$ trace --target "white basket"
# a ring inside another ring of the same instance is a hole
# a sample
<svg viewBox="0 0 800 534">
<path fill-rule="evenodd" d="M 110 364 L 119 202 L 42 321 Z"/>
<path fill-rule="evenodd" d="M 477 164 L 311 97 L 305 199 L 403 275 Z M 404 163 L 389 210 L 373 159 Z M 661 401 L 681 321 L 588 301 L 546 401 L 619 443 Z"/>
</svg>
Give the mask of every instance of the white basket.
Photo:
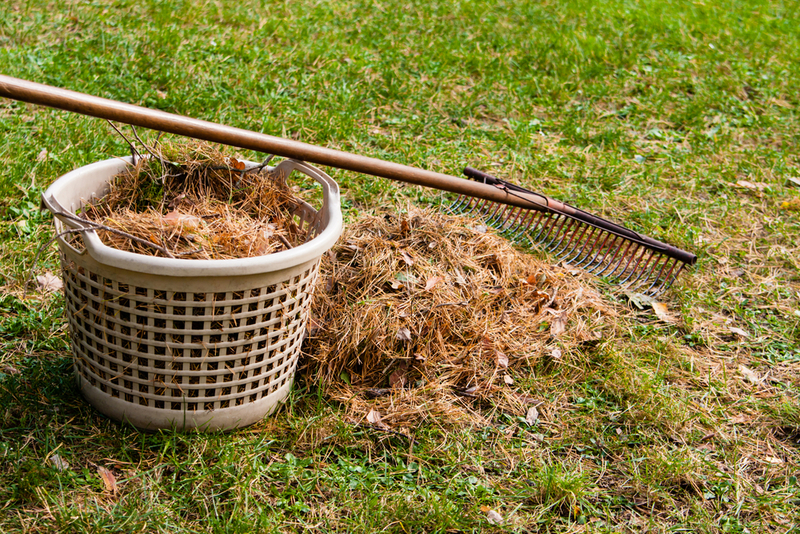
<svg viewBox="0 0 800 534">
<path fill-rule="evenodd" d="M 297 363 L 321 256 L 338 240 L 342 226 L 338 185 L 325 173 L 301 161 L 285 160 L 274 169 L 286 177 L 295 169 L 322 184 L 323 206 L 319 212 L 303 201 L 295 211 L 295 220 L 303 231 L 309 230 L 316 237 L 294 248 L 265 256 L 228 260 L 196 260 L 153 257 L 117 250 L 103 244 L 93 230 L 80 232 L 82 247 L 76 248 L 63 237 L 58 238 L 75 371 L 83 395 L 99 410 L 114 419 L 125 420 L 142 429 L 169 428 L 231 429 L 252 424 L 275 410 L 289 393 Z M 110 180 L 130 163 L 130 157 L 98 162 L 70 172 L 53 183 L 43 195 L 43 203 L 55 214 L 62 210 L 74 214 L 88 200 L 105 195 Z M 56 231 L 80 227 L 74 221 L 56 216 Z"/>
</svg>

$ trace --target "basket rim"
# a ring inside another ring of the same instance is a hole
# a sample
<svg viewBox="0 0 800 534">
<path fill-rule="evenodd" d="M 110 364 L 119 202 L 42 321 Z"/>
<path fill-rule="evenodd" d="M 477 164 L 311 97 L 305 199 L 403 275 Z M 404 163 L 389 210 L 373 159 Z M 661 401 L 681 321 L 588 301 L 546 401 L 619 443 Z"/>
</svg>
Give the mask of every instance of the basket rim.
<svg viewBox="0 0 800 534">
<path fill-rule="evenodd" d="M 288 175 L 295 170 L 315 179 L 323 188 L 323 205 L 319 213 L 322 220 L 323 230 L 312 239 L 294 248 L 262 256 L 231 259 L 194 259 L 157 257 L 119 250 L 104 244 L 93 229 L 83 232 L 85 252 L 100 264 L 125 270 L 165 276 L 241 276 L 288 269 L 318 258 L 335 244 L 341 234 L 343 225 L 338 184 L 324 172 L 302 161 L 287 159 L 274 168 Z M 79 190 L 83 181 L 94 185 L 103 184 L 133 161 L 131 155 L 99 161 L 76 169 L 60 177 L 48 187 L 42 195 L 42 204 L 57 217 L 57 205 L 68 206 L 75 203 L 66 201 L 63 197 L 67 196 L 84 201 L 94 195 L 93 191 Z M 83 254 L 72 247 L 62 236 L 58 238 L 61 248 L 71 254 Z M 73 228 L 79 228 L 79 224 L 67 219 L 57 219 L 63 224 Z M 250 166 L 258 163 L 245 161 Z M 72 208 L 64 208 L 73 213 Z"/>
</svg>

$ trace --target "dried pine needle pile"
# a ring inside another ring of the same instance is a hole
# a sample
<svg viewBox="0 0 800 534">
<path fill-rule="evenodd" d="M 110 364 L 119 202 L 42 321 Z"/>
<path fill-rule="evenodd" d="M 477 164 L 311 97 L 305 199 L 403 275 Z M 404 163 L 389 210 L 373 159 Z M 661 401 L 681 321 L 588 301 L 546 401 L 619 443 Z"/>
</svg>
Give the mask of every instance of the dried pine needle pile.
<svg viewBox="0 0 800 534">
<path fill-rule="evenodd" d="M 141 159 L 112 180 L 110 192 L 99 200 L 85 207 L 81 216 L 106 227 L 97 231 L 100 238 L 107 245 L 118 249 L 142 254 L 190 259 L 229 259 L 265 255 L 301 244 L 307 237 L 299 232 L 290 215 L 298 203 L 282 178 L 259 166 L 246 168 L 244 164 L 207 144 L 175 144 L 148 149 L 155 156 Z"/>
<path fill-rule="evenodd" d="M 428 416 L 452 422 L 480 420 L 480 414 L 472 408 L 477 400 L 524 414 L 526 396 L 517 392 L 517 383 L 529 379 L 531 369 L 545 358 L 564 360 L 579 343 L 596 340 L 614 313 L 579 271 L 548 265 L 531 255 L 517 251 L 509 242 L 476 223 L 434 212 L 411 209 L 407 215 L 368 216 L 347 227 L 337 246 L 324 256 L 306 346 L 306 376 L 327 385 L 328 394 L 346 404 L 355 419 L 400 428 L 416 424 Z"/>
</svg>

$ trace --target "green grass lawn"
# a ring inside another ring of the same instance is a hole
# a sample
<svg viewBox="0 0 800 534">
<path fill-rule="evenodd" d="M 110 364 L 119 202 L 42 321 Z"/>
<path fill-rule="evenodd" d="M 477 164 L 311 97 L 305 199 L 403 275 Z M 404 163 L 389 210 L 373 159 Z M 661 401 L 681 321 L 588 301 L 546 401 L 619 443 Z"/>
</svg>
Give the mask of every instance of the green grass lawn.
<svg viewBox="0 0 800 534">
<path fill-rule="evenodd" d="M 83 401 L 73 382 L 62 296 L 24 288 L 38 247 L 52 235 L 51 217 L 37 211 L 41 190 L 70 169 L 129 151 L 104 121 L 0 99 L 0 532 L 289 532 L 302 530 L 364 532 L 800 532 L 800 188 L 789 180 L 800 177 L 800 11 L 796 2 L 635 0 L 542 2 L 501 0 L 212 2 L 199 0 L 79 1 L 7 0 L 0 5 L 0 73 L 451 174 L 470 164 L 620 222 L 638 231 L 697 253 L 699 262 L 663 299 L 678 319 L 672 324 L 635 309 L 620 316 L 615 336 L 585 349 L 569 367 L 544 366 L 521 382 L 524 390 L 543 399 L 540 422 L 529 429 L 522 414 L 489 411 L 490 425 L 457 428 L 431 420 L 413 430 L 413 442 L 357 425 L 316 384 L 300 379 L 285 409 L 253 427 L 227 434 L 142 433 L 104 418 Z M 347 221 L 378 208 L 434 201 L 436 193 L 329 168 L 343 190 Z M 55 246 L 50 246 L 35 271 L 58 270 Z M 107 491 L 97 467 L 110 469 L 119 491 Z M 502 515 L 502 525 L 488 522 L 489 509 Z M 58 470 L 54 456 L 69 465 Z"/>
</svg>

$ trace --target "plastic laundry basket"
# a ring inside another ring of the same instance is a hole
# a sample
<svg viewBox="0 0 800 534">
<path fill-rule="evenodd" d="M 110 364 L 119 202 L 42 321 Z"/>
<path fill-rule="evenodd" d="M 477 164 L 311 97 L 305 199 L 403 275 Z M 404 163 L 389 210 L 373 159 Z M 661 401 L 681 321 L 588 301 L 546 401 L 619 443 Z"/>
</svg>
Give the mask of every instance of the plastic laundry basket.
<svg viewBox="0 0 800 534">
<path fill-rule="evenodd" d="M 252 424 L 272 412 L 291 390 L 321 256 L 337 241 L 342 229 L 338 186 L 327 174 L 302 162 L 286 159 L 274 169 L 285 176 L 296 170 L 316 180 L 323 188 L 323 207 L 318 211 L 301 201 L 295 211 L 295 223 L 315 237 L 300 246 L 270 255 L 232 260 L 195 260 L 152 257 L 114 249 L 103 244 L 93 230 L 81 232 L 77 241 L 64 236 L 58 238 L 75 371 L 83 394 L 98 410 L 115 419 L 126 420 L 140 428 L 229 429 Z M 87 200 L 105 195 L 110 179 L 131 162 L 129 157 L 98 162 L 68 173 L 57 180 L 43 195 L 43 203 L 55 214 L 63 210 L 74 214 Z M 56 215 L 56 231 L 79 227 L 75 222 Z"/>
</svg>

